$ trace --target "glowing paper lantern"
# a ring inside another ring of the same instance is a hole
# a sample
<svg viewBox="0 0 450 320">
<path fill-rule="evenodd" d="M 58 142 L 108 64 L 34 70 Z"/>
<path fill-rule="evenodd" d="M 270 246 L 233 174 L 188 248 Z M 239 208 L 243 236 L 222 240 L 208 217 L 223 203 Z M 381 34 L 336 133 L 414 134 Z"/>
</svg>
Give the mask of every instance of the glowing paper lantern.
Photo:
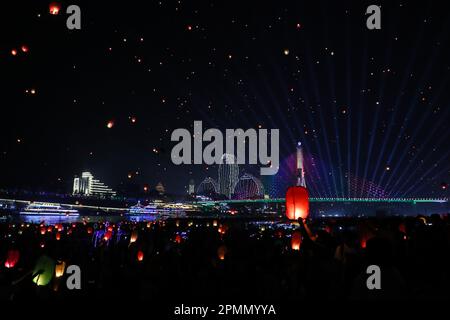
<svg viewBox="0 0 450 320">
<path fill-rule="evenodd" d="M 49 13 L 52 15 L 58 15 L 61 7 L 58 3 L 52 2 L 54 3 L 50 3 L 49 8 Z"/>
<path fill-rule="evenodd" d="M 130 240 L 130 244 L 136 242 L 138 237 L 138 233 L 137 230 L 133 230 L 132 234 L 131 232 Z"/>
<path fill-rule="evenodd" d="M 66 263 L 63 261 L 58 261 L 55 266 L 55 277 L 58 278 L 63 276 L 65 271 Z"/>
<path fill-rule="evenodd" d="M 30 50 L 29 49 L 26 45 L 22 45 L 21 48 L 22 52 L 26 53 Z"/>
<path fill-rule="evenodd" d="M 40 231 L 41 235 L 45 235 L 45 234 L 47 231 L 45 227 L 41 227 Z"/>
<path fill-rule="evenodd" d="M 295 231 L 292 235 L 291 240 L 291 246 L 292 250 L 296 250 L 296 251 L 300 250 L 300 248 L 302 240 L 301 234 L 299 231 Z"/>
<path fill-rule="evenodd" d="M 12 49 L 11 52 L 12 55 L 15 56 L 17 55 L 17 50 L 16 49 Z"/>
<path fill-rule="evenodd" d="M 228 250 L 227 251 L 227 247 L 224 245 L 223 245 L 218 248 L 217 253 L 219 260 L 224 260 Z"/>
<path fill-rule="evenodd" d="M 107 126 L 108 130 L 109 129 L 113 128 L 114 124 L 114 122 L 112 121 L 108 121 Z"/>
<path fill-rule="evenodd" d="M 144 254 L 140 249 L 137 254 L 137 259 L 139 262 L 143 261 L 144 257 Z"/>
<path fill-rule="evenodd" d="M 59 241 L 61 239 L 61 235 L 58 231 L 55 236 L 57 241 Z"/>
<path fill-rule="evenodd" d="M 179 244 L 182 242 L 182 238 L 178 233 L 175 237 L 175 242 Z"/>
<path fill-rule="evenodd" d="M 110 240 L 112 236 L 112 232 L 111 231 L 107 231 L 104 236 L 104 240 L 106 241 Z"/>
<path fill-rule="evenodd" d="M 296 220 L 300 218 L 304 219 L 308 216 L 309 212 L 309 197 L 308 192 L 306 188 L 301 186 L 292 186 L 294 187 L 289 187 L 286 193 L 286 215 L 288 219 L 292 220 Z"/>
<path fill-rule="evenodd" d="M 93 232 L 93 228 L 92 227 L 88 227 L 87 229 L 87 233 L 90 234 L 94 233 Z"/>
<path fill-rule="evenodd" d="M 12 249 L 7 252 L 7 256 L 4 265 L 7 268 L 12 268 L 18 263 L 20 256 L 20 254 L 18 250 L 17 250 Z"/>
<path fill-rule="evenodd" d="M 33 270 L 33 281 L 36 285 L 41 286 L 45 286 L 50 282 L 53 277 L 55 270 L 55 264 L 54 260 L 45 255 L 42 255 L 38 260 Z"/>
</svg>

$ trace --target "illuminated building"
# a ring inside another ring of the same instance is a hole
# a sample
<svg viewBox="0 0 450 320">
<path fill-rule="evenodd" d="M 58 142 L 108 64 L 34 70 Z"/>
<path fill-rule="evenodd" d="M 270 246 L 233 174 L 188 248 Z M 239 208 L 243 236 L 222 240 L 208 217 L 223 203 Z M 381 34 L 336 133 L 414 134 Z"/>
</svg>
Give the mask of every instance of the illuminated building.
<svg viewBox="0 0 450 320">
<path fill-rule="evenodd" d="M 110 196 L 115 196 L 116 192 L 114 191 L 102 182 L 97 179 L 95 179 L 93 175 L 89 172 L 83 172 L 81 177 L 75 177 L 73 184 L 73 194 L 77 194 L 89 196 L 97 196 L 101 197 Z"/>
<path fill-rule="evenodd" d="M 239 180 L 235 186 L 234 191 L 234 199 L 255 199 L 264 197 L 264 189 L 263 185 L 260 180 L 253 176 L 247 173 L 239 178 Z"/>
<path fill-rule="evenodd" d="M 188 189 L 188 194 L 190 195 L 195 194 L 195 182 L 192 178 L 189 182 Z"/>
<path fill-rule="evenodd" d="M 226 196 L 229 200 L 234 192 L 235 186 L 239 179 L 239 167 L 236 160 L 235 156 L 230 154 L 224 154 L 221 158 L 218 175 L 219 193 Z"/>
<path fill-rule="evenodd" d="M 215 194 L 219 193 L 219 187 L 217 183 L 213 178 L 209 177 L 207 177 L 201 182 L 197 189 L 197 194 L 200 195 L 208 195 Z"/>
</svg>

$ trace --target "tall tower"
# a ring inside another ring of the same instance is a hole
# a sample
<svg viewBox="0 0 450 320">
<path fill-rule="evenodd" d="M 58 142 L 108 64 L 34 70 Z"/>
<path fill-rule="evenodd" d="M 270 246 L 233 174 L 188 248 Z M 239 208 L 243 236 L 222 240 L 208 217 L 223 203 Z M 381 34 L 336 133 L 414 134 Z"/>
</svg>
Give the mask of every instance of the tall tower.
<svg viewBox="0 0 450 320">
<path fill-rule="evenodd" d="M 239 179 L 239 167 L 236 160 L 235 156 L 231 154 L 223 154 L 219 166 L 218 179 L 219 189 L 219 193 L 225 195 L 229 200 L 234 193 L 234 189 Z"/>
<path fill-rule="evenodd" d="M 302 186 L 306 188 L 306 184 L 304 166 L 304 160 L 303 156 L 302 145 L 300 141 L 299 143 L 298 141 L 296 150 L 297 166 L 297 186 Z"/>
</svg>

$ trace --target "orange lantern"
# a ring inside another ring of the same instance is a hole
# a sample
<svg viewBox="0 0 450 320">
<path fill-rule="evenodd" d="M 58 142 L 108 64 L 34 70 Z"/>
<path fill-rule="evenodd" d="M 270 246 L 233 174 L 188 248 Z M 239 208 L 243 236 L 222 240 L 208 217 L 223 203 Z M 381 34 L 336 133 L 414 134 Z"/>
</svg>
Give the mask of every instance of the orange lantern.
<svg viewBox="0 0 450 320">
<path fill-rule="evenodd" d="M 92 227 L 88 227 L 87 229 L 87 233 L 90 234 L 92 234 L 93 230 L 93 228 Z"/>
<path fill-rule="evenodd" d="M 130 237 L 130 244 L 136 242 L 138 237 L 138 233 L 137 230 L 133 230 Z"/>
<path fill-rule="evenodd" d="M 41 227 L 40 231 L 41 235 L 46 235 L 44 234 L 48 231 L 47 230 L 45 227 Z"/>
<path fill-rule="evenodd" d="M 6 262 L 5 260 L 4 266 L 7 268 L 12 268 L 18 263 L 20 256 L 20 254 L 18 250 L 17 250 L 12 249 L 7 252 Z"/>
<path fill-rule="evenodd" d="M 286 203 L 286 215 L 288 219 L 292 220 L 296 220 L 300 218 L 304 219 L 308 216 L 309 212 L 309 197 L 308 192 L 306 188 L 301 186 L 294 186 L 288 188 L 285 199 Z"/>
<path fill-rule="evenodd" d="M 137 254 L 137 259 L 139 262 L 143 261 L 144 257 L 144 254 L 140 249 Z"/>
<path fill-rule="evenodd" d="M 58 242 L 61 238 L 61 235 L 58 231 L 56 234 L 56 239 Z"/>
<path fill-rule="evenodd" d="M 58 3 L 54 2 L 52 3 L 50 3 L 49 8 L 49 13 L 52 15 L 58 15 L 61 7 Z"/>
<path fill-rule="evenodd" d="M 178 233 L 175 237 L 175 242 L 179 244 L 182 242 L 182 238 Z"/>
<path fill-rule="evenodd" d="M 58 261 L 55 266 L 55 277 L 58 278 L 63 276 L 64 275 L 66 263 L 63 261 Z"/>
<path fill-rule="evenodd" d="M 296 250 L 296 251 L 300 250 L 300 248 L 302 240 L 301 233 L 298 231 L 294 231 L 291 238 L 291 246 L 292 250 Z"/>
<path fill-rule="evenodd" d="M 217 253 L 219 260 L 224 260 L 228 250 L 227 251 L 227 247 L 224 245 L 222 245 L 218 248 Z"/>
</svg>

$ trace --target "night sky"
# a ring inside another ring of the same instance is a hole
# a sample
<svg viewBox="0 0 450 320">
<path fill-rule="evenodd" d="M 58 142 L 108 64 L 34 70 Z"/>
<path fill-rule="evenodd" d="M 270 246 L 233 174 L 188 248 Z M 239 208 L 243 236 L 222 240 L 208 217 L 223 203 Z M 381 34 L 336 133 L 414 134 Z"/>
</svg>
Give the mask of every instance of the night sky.
<svg viewBox="0 0 450 320">
<path fill-rule="evenodd" d="M 0 188 L 70 192 L 73 176 L 87 170 L 118 191 L 128 185 L 156 185 L 160 180 L 170 193 L 183 193 L 190 178 L 198 183 L 207 176 L 217 178 L 217 166 L 176 166 L 171 163 L 170 152 L 175 143 L 170 141 L 171 132 L 178 127 L 192 129 L 194 120 L 202 120 L 205 128 L 280 128 L 281 173 L 268 182 L 280 193 L 292 179 L 292 155 L 299 139 L 305 147 L 307 182 L 313 196 L 449 196 L 444 187 L 450 180 L 450 11 L 442 1 L 161 1 L 59 1 L 62 9 L 58 15 L 49 15 L 49 1 L 7 1 L 1 5 L 0 34 L 0 101 L 2 113 L 0 131 Z M 382 5 L 382 30 L 366 29 L 366 7 L 372 4 Z M 81 7 L 81 30 L 67 30 L 65 9 L 72 3 Z M 260 167 L 240 168 L 257 176 Z"/>
</svg>

